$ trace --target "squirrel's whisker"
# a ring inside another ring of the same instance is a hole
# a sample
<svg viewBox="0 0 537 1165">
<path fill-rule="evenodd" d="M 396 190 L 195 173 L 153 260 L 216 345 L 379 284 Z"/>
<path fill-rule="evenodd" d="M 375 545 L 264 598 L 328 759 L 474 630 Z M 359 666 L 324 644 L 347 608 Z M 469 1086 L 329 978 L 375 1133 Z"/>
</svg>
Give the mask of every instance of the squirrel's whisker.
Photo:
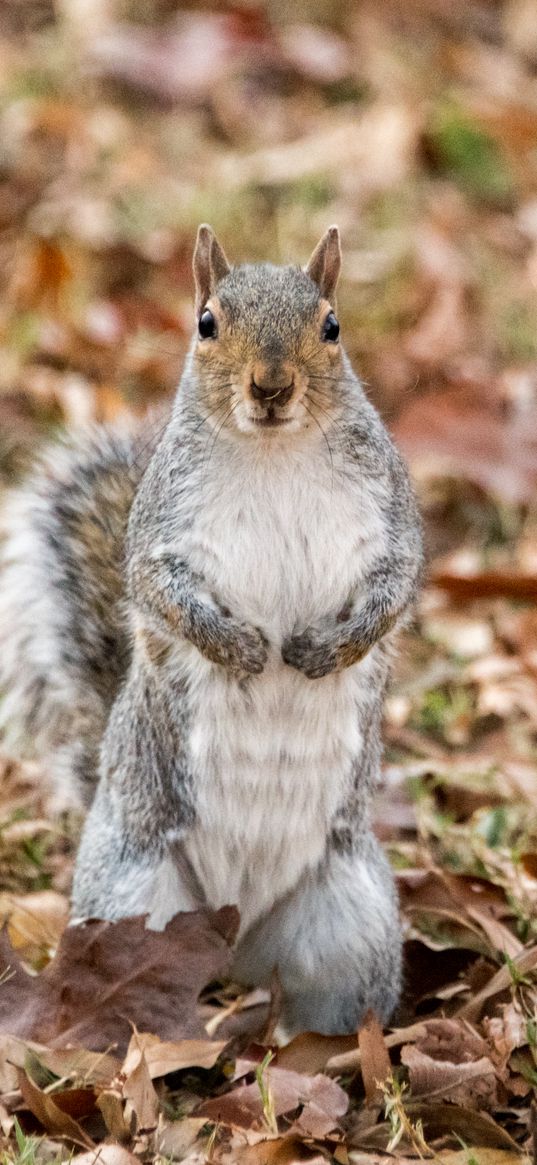
<svg viewBox="0 0 537 1165">
<path fill-rule="evenodd" d="M 344 384 L 351 384 L 356 386 L 356 378 L 342 376 L 340 377 L 327 374 L 316 374 L 308 372 L 307 374 L 309 380 L 314 380 L 325 381 L 328 383 L 335 383 L 339 385 Z M 366 383 L 362 381 L 361 384 Z"/>
<path fill-rule="evenodd" d="M 226 408 L 232 396 L 228 396 L 225 400 L 219 403 L 216 408 L 208 412 L 206 416 L 201 418 L 199 424 L 195 425 L 193 429 L 190 430 L 190 435 L 193 436 L 197 434 L 203 425 L 207 424 L 212 418 L 216 417 L 221 413 L 222 409 Z M 210 434 L 207 440 L 210 441 Z"/>
<path fill-rule="evenodd" d="M 169 423 L 169 415 L 164 422 L 138 450 L 132 458 L 132 465 L 137 468 L 139 468 L 141 460 L 146 452 L 151 446 L 155 447 L 165 431 Z"/>
<path fill-rule="evenodd" d="M 306 405 L 304 398 L 302 401 L 303 406 L 314 421 L 321 432 L 327 446 L 330 458 L 332 482 L 332 488 L 333 490 L 334 474 L 334 470 L 332 450 L 325 431 L 311 409 Z"/>
<path fill-rule="evenodd" d="M 222 429 L 226 422 L 238 406 L 239 401 L 235 401 L 231 408 L 224 416 L 221 420 L 221 422 L 215 430 L 213 440 L 203 466 L 203 479 L 213 454 L 216 443 Z"/>
<path fill-rule="evenodd" d="M 331 416 L 331 414 L 310 394 L 310 399 L 312 404 L 326 416 L 332 426 L 333 426 L 338 430 L 341 435 L 345 434 L 344 426 L 339 422 L 337 418 Z"/>
</svg>

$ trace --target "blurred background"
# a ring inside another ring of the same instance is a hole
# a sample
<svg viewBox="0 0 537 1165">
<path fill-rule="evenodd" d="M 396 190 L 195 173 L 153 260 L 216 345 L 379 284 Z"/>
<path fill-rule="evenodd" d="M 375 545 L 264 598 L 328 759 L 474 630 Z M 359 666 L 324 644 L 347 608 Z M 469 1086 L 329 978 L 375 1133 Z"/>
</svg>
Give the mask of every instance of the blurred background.
<svg viewBox="0 0 537 1165">
<path fill-rule="evenodd" d="M 475 551 L 502 550 L 536 570 L 528 512 L 537 482 L 537 9 L 535 0 L 330 0 L 181 4 L 168 0 L 2 0 L 0 11 L 0 472 L 5 480 L 21 470 L 42 436 L 64 423 L 76 424 L 142 411 L 175 389 L 192 324 L 190 257 L 197 223 L 211 221 L 231 258 L 305 262 L 317 238 L 333 220 L 341 226 L 345 256 L 339 309 L 346 345 L 373 398 L 411 459 L 427 513 L 431 556 L 465 545 Z"/>
<path fill-rule="evenodd" d="M 452 869 L 480 870 L 501 881 L 501 859 L 518 879 L 520 854 L 537 853 L 537 143 L 537 6 L 534 0 L 319 0 L 178 4 L 171 0 L 1 0 L 0 13 L 0 484 L 20 479 L 44 439 L 69 426 L 139 414 L 175 390 L 192 325 L 191 252 L 198 222 L 213 224 L 230 258 L 304 262 L 330 222 L 340 223 L 345 263 L 338 302 L 344 342 L 373 399 L 410 461 L 425 515 L 429 574 L 414 633 L 407 635 L 387 709 L 387 793 L 378 824 L 399 865 L 434 860 Z M 32 860 L 24 866 L 24 886 L 50 885 L 56 869 Z"/>
</svg>

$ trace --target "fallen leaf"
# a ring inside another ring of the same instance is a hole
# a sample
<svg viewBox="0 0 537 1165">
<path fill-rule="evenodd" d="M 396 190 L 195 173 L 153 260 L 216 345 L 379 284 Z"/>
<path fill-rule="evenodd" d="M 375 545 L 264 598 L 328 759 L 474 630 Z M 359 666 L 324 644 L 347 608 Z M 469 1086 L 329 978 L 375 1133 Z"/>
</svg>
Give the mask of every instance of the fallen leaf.
<svg viewBox="0 0 537 1165">
<path fill-rule="evenodd" d="M 454 567 L 450 569 L 447 565 L 436 565 L 431 568 L 431 582 L 455 597 L 459 601 L 466 601 L 482 597 L 507 597 L 519 600 L 535 600 L 537 596 L 537 573 L 492 569 L 475 571 L 466 573 Z"/>
<path fill-rule="evenodd" d="M 136 1123 L 135 1132 L 156 1128 L 159 1109 L 159 1102 L 157 1094 L 153 1086 L 143 1048 L 136 1031 L 131 1038 L 125 1059 L 121 1069 L 122 1087 L 122 1094 L 127 1102 L 125 1113 L 126 1123 L 130 1123 L 130 1112 L 134 1114 Z"/>
<path fill-rule="evenodd" d="M 175 1121 L 160 1120 L 156 1135 L 156 1144 L 160 1158 L 182 1161 L 184 1157 L 195 1143 L 207 1122 L 204 1118 L 187 1116 Z"/>
<path fill-rule="evenodd" d="M 534 411 L 513 405 L 507 415 L 500 397 L 492 391 L 490 383 L 468 383 L 464 380 L 445 389 L 422 394 L 405 408 L 394 427 L 396 439 L 420 476 L 449 477 L 473 482 L 493 496 L 512 503 L 533 501 L 537 484 L 537 428 Z M 472 590 L 473 580 L 461 582 L 466 589 L 463 597 L 472 597 L 476 592 Z M 534 598 L 536 591 L 534 578 L 528 584 Z M 450 580 L 444 575 L 445 584 Z"/>
<path fill-rule="evenodd" d="M 272 1065 L 264 1071 L 265 1086 L 269 1088 L 276 1117 L 292 1112 L 302 1105 L 303 1110 L 297 1122 L 303 1130 L 315 1136 L 324 1136 L 335 1128 L 347 1109 L 348 1097 L 336 1082 L 323 1075 L 308 1076 Z M 249 1085 L 242 1085 L 224 1094 L 204 1102 L 196 1112 L 216 1122 L 249 1129 L 261 1122 L 264 1114 L 262 1097 L 258 1084 L 255 1082 Z"/>
<path fill-rule="evenodd" d="M 404 870 L 396 874 L 403 910 L 411 916 L 417 915 L 450 920 L 462 927 L 485 936 L 491 949 L 495 952 L 506 953 L 513 958 L 522 952 L 522 943 L 502 921 L 502 916 L 509 916 L 510 912 L 503 890 L 482 878 L 456 875 L 444 870 L 429 868 Z"/>
<path fill-rule="evenodd" d="M 449 1137 L 458 1143 L 462 1140 L 465 1144 L 503 1149 L 515 1153 L 519 1153 L 519 1146 L 506 1130 L 499 1125 L 489 1114 L 462 1105 L 410 1100 L 405 1103 L 405 1112 L 412 1123 L 422 1122 L 425 1138 L 430 1141 L 438 1137 Z M 390 1126 L 385 1122 L 359 1132 L 357 1143 L 366 1147 L 372 1146 L 385 1149 L 390 1137 Z"/>
<path fill-rule="evenodd" d="M 448 1060 L 437 1060 L 426 1054 L 416 1045 L 406 1045 L 401 1050 L 401 1061 L 408 1069 L 412 1096 L 430 1100 L 443 1097 L 451 1101 L 481 1110 L 492 1109 L 498 1100 L 496 1074 L 491 1060 L 485 1056 L 477 1060 L 463 1063 L 454 1063 Z"/>
<path fill-rule="evenodd" d="M 52 1049 L 42 1048 L 33 1045 L 36 1050 L 36 1055 L 44 1068 L 58 1077 L 79 1085 L 101 1087 L 105 1086 L 110 1083 L 116 1074 L 120 1071 L 121 1063 L 117 1058 L 108 1053 L 98 1053 L 79 1048 L 56 1048 Z"/>
<path fill-rule="evenodd" d="M 143 1051 L 150 1077 L 154 1079 L 170 1073 L 192 1067 L 199 1067 L 205 1069 L 211 1069 L 227 1045 L 227 1041 L 193 1040 L 163 1041 L 148 1032 L 140 1032 L 137 1036 L 139 1046 Z"/>
<path fill-rule="evenodd" d="M 420 129 L 420 118 L 415 109 L 393 104 L 372 105 L 353 119 L 346 112 L 340 116 L 332 109 L 326 117 L 318 116 L 315 130 L 296 141 L 281 144 L 246 155 L 229 152 L 226 156 L 216 158 L 212 173 L 213 181 L 225 183 L 230 189 L 248 186 L 252 183 L 274 186 L 337 170 L 343 161 L 352 166 L 356 183 L 362 194 L 391 187 L 404 179 L 412 167 Z"/>
<path fill-rule="evenodd" d="M 369 1011 L 365 1017 L 364 1021 L 358 1032 L 358 1043 L 361 1057 L 360 1064 L 367 1102 L 371 1104 L 382 1102 L 383 1094 L 383 1085 L 392 1073 L 390 1058 L 379 1021 L 373 1012 Z"/>
<path fill-rule="evenodd" d="M 487 1001 L 509 990 L 513 983 L 513 976 L 510 968 L 506 963 L 479 992 L 473 995 L 458 1011 L 458 1016 L 474 1022 L 478 1020 Z M 537 944 L 524 950 L 512 960 L 515 973 L 525 976 L 537 970 Z"/>
<path fill-rule="evenodd" d="M 361 1052 L 359 1047 L 349 1052 L 334 1056 L 327 1062 L 326 1071 L 332 1075 L 343 1075 L 357 1070 L 361 1065 Z M 386 1048 L 398 1047 L 407 1042 L 418 1039 L 426 1033 L 425 1023 L 422 1021 L 390 1032 L 384 1037 Z"/>
<path fill-rule="evenodd" d="M 455 283 L 440 283 L 432 292 L 430 301 L 422 317 L 413 331 L 406 337 L 404 347 L 407 354 L 419 364 L 436 365 L 464 349 L 467 342 L 467 318 L 465 300 L 465 288 Z"/>
<path fill-rule="evenodd" d="M 185 12 L 163 30 L 122 23 L 109 26 L 91 45 L 91 55 L 101 74 L 127 83 L 140 92 L 154 95 L 162 100 L 174 102 L 187 100 L 195 103 L 211 97 L 215 86 L 235 66 L 245 48 L 255 51 L 255 59 L 266 58 L 267 62 L 276 63 L 278 58 L 275 44 L 270 38 L 268 25 L 261 22 L 250 26 L 237 15 L 213 12 Z"/>
<path fill-rule="evenodd" d="M 45 1130 L 52 1134 L 67 1138 L 71 1142 L 89 1147 L 93 1146 L 93 1141 L 78 1122 L 55 1101 L 60 1098 L 54 1097 L 43 1091 L 35 1084 L 23 1070 L 19 1070 L 19 1088 L 26 1106 L 37 1118 Z M 91 1092 L 93 1109 L 95 1105 L 93 1092 Z M 64 1102 L 67 1094 L 63 1092 L 62 1097 Z"/>
<path fill-rule="evenodd" d="M 111 1136 L 120 1141 L 126 1141 L 130 1138 L 132 1130 L 130 1123 L 126 1118 L 125 1107 L 121 1085 L 119 1082 L 116 1087 L 106 1087 L 97 1098 L 97 1106 L 101 1113 L 108 1131 Z"/>
<path fill-rule="evenodd" d="M 243 1144 L 238 1138 L 234 1138 L 230 1150 L 221 1157 L 223 1165 L 271 1165 L 317 1165 L 325 1165 L 326 1157 L 314 1153 L 304 1142 L 302 1138 L 291 1132 L 283 1136 L 269 1137 L 265 1136 L 251 1144 Z"/>
<path fill-rule="evenodd" d="M 513 1156 L 513 1151 L 509 1151 L 495 1147 L 491 1149 L 481 1145 L 478 1150 L 471 1154 L 477 1165 L 516 1165 L 530 1165 L 529 1158 L 524 1155 Z M 450 1150 L 444 1149 L 435 1154 L 435 1159 L 446 1165 L 469 1165 L 468 1158 L 468 1153 L 467 1149 Z"/>
<path fill-rule="evenodd" d="M 520 860 L 526 874 L 527 874 L 532 878 L 537 879 L 537 853 L 533 851 L 534 852 L 524 853 L 520 855 Z"/>
<path fill-rule="evenodd" d="M 287 60 L 299 73 L 321 84 L 328 84 L 340 81 L 352 72 L 352 59 L 347 41 L 325 25 L 321 28 L 311 24 L 299 24 L 287 23 L 280 29 L 280 42 Z"/>
<path fill-rule="evenodd" d="M 234 939 L 239 919 L 235 908 L 226 907 L 217 912 L 195 912 L 175 915 L 162 933 L 146 929 L 143 916 L 114 922 L 92 921 L 66 928 L 54 959 L 37 978 L 27 975 L 3 932 L 0 936 L 0 969 L 9 969 L 0 989 L 0 1030 L 58 1047 L 70 1044 L 103 1051 L 116 1046 L 123 1053 L 131 1036 L 131 1023 L 166 1039 L 203 1036 L 203 1028 L 197 1010 L 197 998 L 205 983 L 227 971 L 231 958 L 229 944 Z"/>
<path fill-rule="evenodd" d="M 0 922 L 8 921 L 8 934 L 11 945 L 28 962 L 35 962 L 41 954 L 55 949 L 67 924 L 69 915 L 69 905 L 66 897 L 52 890 L 44 890 L 22 895 L 0 894 Z"/>
<path fill-rule="evenodd" d="M 323 1071 L 329 1059 L 334 1056 L 350 1051 L 358 1046 L 356 1036 L 328 1036 L 313 1032 L 306 1032 L 298 1035 L 286 1045 L 279 1049 L 276 1056 L 275 1064 L 280 1067 L 288 1069 L 302 1074 L 313 1075 Z"/>
<path fill-rule="evenodd" d="M 139 1165 L 140 1159 L 125 1148 L 118 1144 L 105 1143 L 101 1144 L 93 1150 L 83 1153 L 77 1154 L 70 1158 L 70 1165 Z"/>
<path fill-rule="evenodd" d="M 528 1023 L 517 1001 L 513 1001 L 500 1007 L 500 1014 L 495 1016 L 485 1016 L 482 1022 L 484 1030 L 493 1048 L 493 1055 L 499 1071 L 505 1080 L 508 1061 L 513 1051 L 518 1048 L 525 1046 L 528 1042 Z"/>
</svg>

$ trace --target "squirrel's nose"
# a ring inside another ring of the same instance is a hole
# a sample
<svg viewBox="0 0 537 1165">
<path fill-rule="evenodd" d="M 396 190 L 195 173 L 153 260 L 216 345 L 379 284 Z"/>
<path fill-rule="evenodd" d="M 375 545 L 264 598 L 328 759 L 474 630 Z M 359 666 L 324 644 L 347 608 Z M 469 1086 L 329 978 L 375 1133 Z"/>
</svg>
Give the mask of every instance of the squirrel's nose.
<svg viewBox="0 0 537 1165">
<path fill-rule="evenodd" d="M 290 399 L 293 393 L 294 383 L 279 387 L 272 385 L 260 385 L 253 379 L 250 388 L 251 394 L 254 400 L 266 403 L 273 402 L 278 405 L 285 405 Z"/>
<path fill-rule="evenodd" d="M 250 394 L 255 401 L 282 406 L 288 403 L 293 393 L 294 387 L 294 371 L 292 366 L 281 360 L 258 360 L 251 369 Z"/>
</svg>

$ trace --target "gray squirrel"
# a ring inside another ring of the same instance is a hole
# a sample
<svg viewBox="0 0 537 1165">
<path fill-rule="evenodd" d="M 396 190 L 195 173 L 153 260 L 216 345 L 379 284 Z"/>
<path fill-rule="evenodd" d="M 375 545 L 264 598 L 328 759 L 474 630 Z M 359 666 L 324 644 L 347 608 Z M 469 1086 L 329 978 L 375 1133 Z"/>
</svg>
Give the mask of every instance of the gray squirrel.
<svg viewBox="0 0 537 1165">
<path fill-rule="evenodd" d="M 352 1032 L 368 1007 L 387 1021 L 399 999 L 402 937 L 392 874 L 371 828 L 370 803 L 380 772 L 382 707 L 396 631 L 407 619 L 417 592 L 422 560 L 420 521 L 407 471 L 340 344 L 335 295 L 341 260 L 338 229 L 329 228 L 306 266 L 230 265 L 210 226 L 202 225 L 195 246 L 196 330 L 168 423 L 160 435 L 141 425 L 120 433 L 104 430 L 69 448 L 55 448 L 8 505 L 0 580 L 0 683 L 6 693 L 1 712 L 8 745 L 22 753 L 30 742 L 60 786 L 89 806 L 74 873 L 73 916 L 112 919 L 146 913 L 150 927 L 162 928 L 177 911 L 237 903 L 241 918 L 233 973 L 240 983 L 266 985 L 277 966 L 283 990 L 283 1024 L 287 1031 Z"/>
</svg>

